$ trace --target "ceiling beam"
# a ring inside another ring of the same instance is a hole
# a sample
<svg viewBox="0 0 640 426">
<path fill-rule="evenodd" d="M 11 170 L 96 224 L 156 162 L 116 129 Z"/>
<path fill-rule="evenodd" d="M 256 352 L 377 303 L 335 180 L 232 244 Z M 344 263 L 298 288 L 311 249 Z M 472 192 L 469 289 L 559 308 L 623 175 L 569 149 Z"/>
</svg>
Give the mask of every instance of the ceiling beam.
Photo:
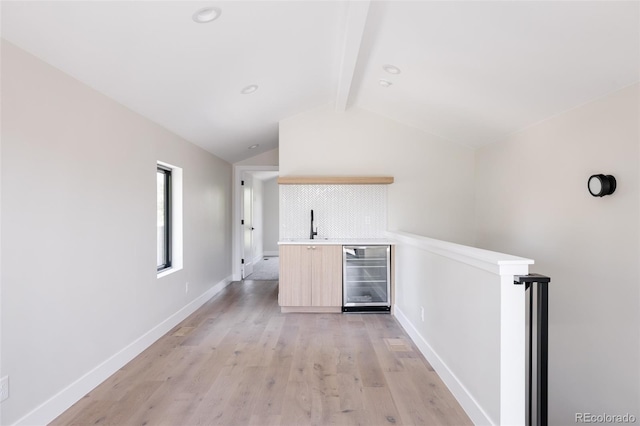
<svg viewBox="0 0 640 426">
<path fill-rule="evenodd" d="M 338 87 L 336 99 L 336 112 L 343 112 L 346 110 L 353 82 L 358 57 L 365 28 L 370 4 L 370 0 L 352 0 L 348 2 L 347 8 L 342 56 L 338 79 Z"/>
</svg>

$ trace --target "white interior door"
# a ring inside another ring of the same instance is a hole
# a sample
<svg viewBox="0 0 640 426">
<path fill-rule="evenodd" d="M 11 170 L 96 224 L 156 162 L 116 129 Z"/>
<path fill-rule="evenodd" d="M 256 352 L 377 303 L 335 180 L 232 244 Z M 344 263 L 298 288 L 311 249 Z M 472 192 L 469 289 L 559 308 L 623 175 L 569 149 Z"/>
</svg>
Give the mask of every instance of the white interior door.
<svg viewBox="0 0 640 426">
<path fill-rule="evenodd" d="M 245 173 L 243 177 L 244 184 L 243 187 L 243 226 L 243 252 L 242 257 L 244 260 L 242 267 L 242 277 L 243 279 L 253 272 L 253 260 L 254 256 L 253 249 L 253 197 L 252 178 L 249 174 Z"/>
</svg>

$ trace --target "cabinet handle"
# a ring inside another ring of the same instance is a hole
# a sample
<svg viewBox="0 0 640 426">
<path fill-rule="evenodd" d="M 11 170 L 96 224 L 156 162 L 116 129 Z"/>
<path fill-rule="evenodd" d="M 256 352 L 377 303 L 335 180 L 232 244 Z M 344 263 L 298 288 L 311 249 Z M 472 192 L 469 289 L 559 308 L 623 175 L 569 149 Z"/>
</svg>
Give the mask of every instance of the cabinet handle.
<svg viewBox="0 0 640 426">
<path fill-rule="evenodd" d="M 314 250 L 317 248 L 314 246 L 310 247 Z"/>
<path fill-rule="evenodd" d="M 305 247 L 309 250 L 310 248 L 311 250 L 311 246 L 310 246 Z"/>
</svg>

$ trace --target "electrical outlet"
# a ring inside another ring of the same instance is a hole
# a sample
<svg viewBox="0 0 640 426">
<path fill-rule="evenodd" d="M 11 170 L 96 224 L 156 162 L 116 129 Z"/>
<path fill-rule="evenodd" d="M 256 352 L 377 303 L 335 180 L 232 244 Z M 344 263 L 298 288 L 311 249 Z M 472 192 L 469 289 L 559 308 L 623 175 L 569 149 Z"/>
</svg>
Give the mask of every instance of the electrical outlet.
<svg viewBox="0 0 640 426">
<path fill-rule="evenodd" d="M 9 396 L 9 378 L 10 377 L 6 376 L 0 379 L 0 402 L 5 401 Z"/>
<path fill-rule="evenodd" d="M 185 293 L 188 293 L 189 291 L 189 282 L 186 282 L 185 287 Z"/>
<path fill-rule="evenodd" d="M 424 322 L 424 307 L 421 306 L 420 309 L 421 317 L 421 321 Z"/>
</svg>

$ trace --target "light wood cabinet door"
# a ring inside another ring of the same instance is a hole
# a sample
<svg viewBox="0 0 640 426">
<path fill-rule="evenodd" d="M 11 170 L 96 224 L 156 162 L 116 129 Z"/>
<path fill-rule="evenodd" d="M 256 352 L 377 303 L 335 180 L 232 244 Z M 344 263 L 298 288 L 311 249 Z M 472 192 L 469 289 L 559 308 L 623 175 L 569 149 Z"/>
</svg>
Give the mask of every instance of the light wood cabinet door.
<svg viewBox="0 0 640 426">
<path fill-rule="evenodd" d="M 326 245 L 321 245 L 312 250 L 312 263 L 311 284 L 312 306 L 342 306 L 342 246 Z"/>
<path fill-rule="evenodd" d="M 305 245 L 281 245 L 280 249 L 279 305 L 283 306 L 311 306 L 311 250 Z"/>
<path fill-rule="evenodd" d="M 342 307 L 342 245 L 281 245 L 280 250 L 280 267 L 279 300 L 280 306 L 316 307 Z"/>
</svg>

